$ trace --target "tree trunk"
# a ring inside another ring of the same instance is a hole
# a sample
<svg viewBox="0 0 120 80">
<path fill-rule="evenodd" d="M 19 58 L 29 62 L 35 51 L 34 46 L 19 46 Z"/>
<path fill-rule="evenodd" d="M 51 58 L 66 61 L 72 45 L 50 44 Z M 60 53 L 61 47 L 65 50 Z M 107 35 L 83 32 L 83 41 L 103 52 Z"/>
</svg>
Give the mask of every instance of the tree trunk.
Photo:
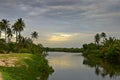
<svg viewBox="0 0 120 80">
<path fill-rule="evenodd" d="M 0 39 L 1 37 L 1 29 L 0 31 Z"/>
<path fill-rule="evenodd" d="M 5 29 L 5 40 L 7 43 L 7 35 L 6 37 L 7 33 L 7 29 Z"/>
<path fill-rule="evenodd" d="M 21 35 L 19 30 L 19 40 L 18 40 L 20 44 L 20 39 Z"/>
<path fill-rule="evenodd" d="M 16 32 L 16 44 L 18 40 L 17 37 L 17 30 Z"/>
</svg>

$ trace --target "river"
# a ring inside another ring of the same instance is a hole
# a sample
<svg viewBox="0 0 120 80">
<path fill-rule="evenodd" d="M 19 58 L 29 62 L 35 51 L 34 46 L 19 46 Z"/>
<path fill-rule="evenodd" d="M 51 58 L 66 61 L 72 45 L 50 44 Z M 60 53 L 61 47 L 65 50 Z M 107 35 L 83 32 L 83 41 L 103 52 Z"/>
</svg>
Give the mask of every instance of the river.
<svg viewBox="0 0 120 80">
<path fill-rule="evenodd" d="M 73 53 L 57 52 L 48 52 L 49 56 L 48 54 L 47 58 L 49 62 L 49 65 L 51 65 L 55 71 L 54 72 L 52 75 L 50 75 L 48 80 L 120 80 L 120 76 L 117 76 L 111 77 L 107 75 L 103 77 L 104 76 L 98 75 L 95 74 L 95 69 L 94 67 L 92 68 L 87 65 L 84 65 L 83 63 L 84 57 L 80 54 L 82 53 Z"/>
</svg>

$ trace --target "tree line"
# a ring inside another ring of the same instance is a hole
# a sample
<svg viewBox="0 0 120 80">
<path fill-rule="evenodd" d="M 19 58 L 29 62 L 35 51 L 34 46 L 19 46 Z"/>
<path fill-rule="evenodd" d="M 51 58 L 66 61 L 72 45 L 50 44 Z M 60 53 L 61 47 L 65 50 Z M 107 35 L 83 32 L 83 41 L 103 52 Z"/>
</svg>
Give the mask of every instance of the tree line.
<svg viewBox="0 0 120 80">
<path fill-rule="evenodd" d="M 45 51 L 49 52 L 47 51 L 56 52 L 76 52 L 74 53 L 78 52 L 82 52 L 81 48 L 55 48 L 45 47 Z"/>
</svg>

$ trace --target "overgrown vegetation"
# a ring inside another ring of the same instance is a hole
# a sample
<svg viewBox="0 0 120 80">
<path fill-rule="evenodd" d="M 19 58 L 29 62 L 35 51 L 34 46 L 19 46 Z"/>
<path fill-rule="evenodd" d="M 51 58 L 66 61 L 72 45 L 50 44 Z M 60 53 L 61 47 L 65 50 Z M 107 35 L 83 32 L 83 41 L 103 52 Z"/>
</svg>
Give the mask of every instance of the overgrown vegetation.
<svg viewBox="0 0 120 80">
<path fill-rule="evenodd" d="M 42 80 L 47 80 L 48 76 L 49 78 L 49 73 L 50 75 L 53 71 L 52 67 L 49 67 L 48 62 L 44 57 L 35 55 L 33 54 L 29 54 L 25 53 L 21 54 L 22 53 L 18 53 L 16 54 L 8 54 L 0 55 L 0 60 L 1 62 L 1 57 L 5 62 L 5 60 L 9 60 L 9 62 L 7 65 L 5 66 L 0 66 L 0 71 L 2 74 L 3 80 L 36 80 L 37 77 L 40 77 L 41 79 Z M 14 63 L 13 64 L 12 62 L 13 61 L 8 59 L 14 59 L 14 58 L 16 59 Z M 13 66 L 9 66 L 9 63 L 11 63 L 12 63 Z"/>
</svg>

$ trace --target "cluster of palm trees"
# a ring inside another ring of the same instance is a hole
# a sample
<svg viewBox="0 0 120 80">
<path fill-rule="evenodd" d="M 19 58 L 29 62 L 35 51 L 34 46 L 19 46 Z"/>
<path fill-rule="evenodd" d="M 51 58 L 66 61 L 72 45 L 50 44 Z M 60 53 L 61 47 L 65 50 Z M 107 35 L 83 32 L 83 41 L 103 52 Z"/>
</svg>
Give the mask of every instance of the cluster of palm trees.
<svg viewBox="0 0 120 80">
<path fill-rule="evenodd" d="M 25 26 L 24 20 L 21 18 L 17 19 L 17 20 L 11 27 L 10 25 L 9 21 L 10 23 L 10 21 L 6 19 L 2 19 L 0 22 L 0 38 L 2 38 L 2 34 L 3 32 L 4 36 L 6 42 L 10 42 L 12 37 L 13 37 L 13 34 L 17 35 L 16 36 L 16 43 L 19 43 L 21 38 L 22 38 L 21 32 L 24 30 Z M 32 31 L 31 38 L 33 39 L 37 39 L 38 38 L 38 34 L 35 30 L 33 33 Z"/>
<path fill-rule="evenodd" d="M 101 34 L 97 33 L 94 38 L 95 38 L 95 43 L 99 45 L 100 40 L 102 37 L 104 41 L 106 38 L 106 33 L 102 32 Z"/>
</svg>

